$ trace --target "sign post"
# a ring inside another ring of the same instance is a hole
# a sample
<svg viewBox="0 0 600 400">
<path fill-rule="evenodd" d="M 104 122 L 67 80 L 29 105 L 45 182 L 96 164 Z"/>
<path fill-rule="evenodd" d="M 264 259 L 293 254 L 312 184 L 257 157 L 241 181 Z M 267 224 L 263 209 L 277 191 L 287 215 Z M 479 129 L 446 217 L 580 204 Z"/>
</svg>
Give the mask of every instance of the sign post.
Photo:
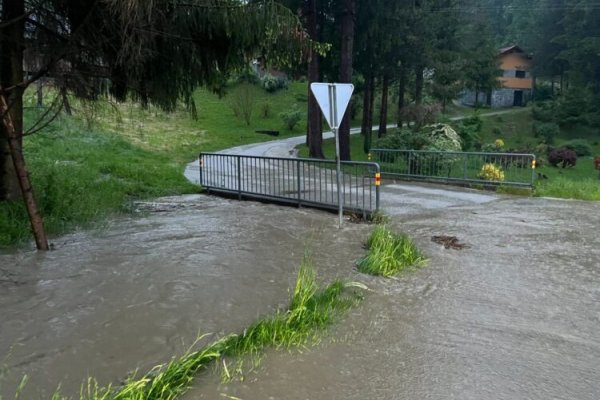
<svg viewBox="0 0 600 400">
<path fill-rule="evenodd" d="M 310 88 L 322 111 L 335 137 L 336 161 L 336 182 L 338 194 L 338 205 L 339 227 L 341 227 L 343 222 L 343 194 L 341 186 L 341 168 L 340 151 L 338 130 L 340 121 L 342 120 L 350 100 L 354 88 L 352 84 L 326 83 L 318 83 L 316 82 L 311 84 Z"/>
</svg>

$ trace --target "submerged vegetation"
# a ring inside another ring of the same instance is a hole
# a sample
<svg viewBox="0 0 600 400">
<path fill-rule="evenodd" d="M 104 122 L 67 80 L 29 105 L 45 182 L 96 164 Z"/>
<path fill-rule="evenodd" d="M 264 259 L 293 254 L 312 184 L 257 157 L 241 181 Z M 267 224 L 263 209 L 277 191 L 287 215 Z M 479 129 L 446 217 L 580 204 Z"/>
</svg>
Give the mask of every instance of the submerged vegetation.
<svg viewBox="0 0 600 400">
<path fill-rule="evenodd" d="M 361 299 L 360 293 L 350 288 L 366 288 L 361 284 L 336 281 L 322 288 L 318 286 L 316 274 L 309 256 L 305 255 L 300 268 L 288 309 L 278 311 L 273 315 L 258 320 L 238 335 L 230 335 L 220 339 L 197 350 L 190 350 L 180 357 L 172 359 L 168 364 L 157 366 L 143 376 L 133 375 L 120 387 L 109 386 L 101 386 L 93 379 L 89 379 L 82 388 L 79 400 L 173 400 L 188 389 L 197 373 L 213 365 L 222 364 L 227 376 L 230 376 L 225 359 L 229 360 L 246 356 L 258 356 L 266 347 L 289 348 L 317 343 L 322 330 L 330 325 L 347 310 Z M 51 400 L 68 400 L 57 391 Z"/>
<path fill-rule="evenodd" d="M 421 266 L 426 262 L 426 258 L 409 237 L 405 234 L 398 234 L 391 231 L 384 225 L 378 225 L 371 234 L 367 242 L 368 254 L 358 262 L 358 268 L 361 272 L 373 275 L 380 275 L 386 277 L 391 277 L 408 268 Z"/>
</svg>

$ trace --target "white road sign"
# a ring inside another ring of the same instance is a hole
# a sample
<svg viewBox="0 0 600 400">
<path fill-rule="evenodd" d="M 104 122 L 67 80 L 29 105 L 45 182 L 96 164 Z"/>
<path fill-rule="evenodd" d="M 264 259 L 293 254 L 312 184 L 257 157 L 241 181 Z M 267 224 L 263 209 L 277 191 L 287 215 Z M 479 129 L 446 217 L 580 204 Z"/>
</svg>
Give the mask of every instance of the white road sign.
<svg viewBox="0 0 600 400">
<path fill-rule="evenodd" d="M 329 83 L 320 83 L 316 82 L 311 84 L 310 88 L 318 103 L 335 137 L 336 147 L 336 183 L 338 196 L 339 220 L 339 227 L 341 228 L 343 220 L 343 197 L 340 179 L 341 173 L 340 150 L 338 131 L 339 126 L 350 101 L 354 86 L 351 84 Z"/>
<path fill-rule="evenodd" d="M 354 88 L 353 84 L 331 83 L 318 83 L 316 82 L 311 84 L 310 88 L 318 103 L 330 127 L 334 130 L 338 128 L 350 101 Z"/>
</svg>

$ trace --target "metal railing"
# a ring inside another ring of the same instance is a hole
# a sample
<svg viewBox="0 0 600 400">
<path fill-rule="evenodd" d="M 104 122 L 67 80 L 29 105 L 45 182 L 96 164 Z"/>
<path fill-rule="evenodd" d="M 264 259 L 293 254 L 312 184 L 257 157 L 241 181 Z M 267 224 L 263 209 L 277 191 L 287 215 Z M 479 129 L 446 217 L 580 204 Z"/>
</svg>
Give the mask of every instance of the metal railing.
<svg viewBox="0 0 600 400">
<path fill-rule="evenodd" d="M 308 206 L 336 210 L 338 205 L 335 162 L 327 160 L 249 156 L 213 153 L 201 153 L 199 158 L 200 166 L 200 184 L 209 192 L 219 192 L 235 195 L 239 198 L 252 198 L 270 200 L 304 206 Z M 342 162 L 341 186 L 343 195 L 344 210 L 366 216 L 379 210 L 379 165 L 372 162 Z"/>
<path fill-rule="evenodd" d="M 452 152 L 405 150 L 371 149 L 371 160 L 380 164 L 383 175 L 404 177 L 411 179 L 440 181 L 450 183 L 471 183 L 489 185 L 500 185 L 533 187 L 535 180 L 535 172 L 536 160 L 534 154 L 498 153 L 468 152 Z"/>
</svg>

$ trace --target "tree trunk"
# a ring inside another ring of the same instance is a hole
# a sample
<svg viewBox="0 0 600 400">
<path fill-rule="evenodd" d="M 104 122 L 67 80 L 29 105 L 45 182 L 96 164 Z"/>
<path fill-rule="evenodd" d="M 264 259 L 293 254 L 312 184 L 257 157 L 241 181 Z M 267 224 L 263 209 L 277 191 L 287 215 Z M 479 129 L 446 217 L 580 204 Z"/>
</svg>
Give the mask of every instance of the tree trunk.
<svg viewBox="0 0 600 400">
<path fill-rule="evenodd" d="M 378 137 L 381 138 L 386 135 L 387 131 L 388 102 L 389 80 L 389 76 L 386 74 L 384 74 L 382 82 L 381 106 L 380 113 L 379 129 L 378 133 Z"/>
<path fill-rule="evenodd" d="M 352 79 L 353 65 L 354 22 L 355 12 L 355 0 L 343 0 L 343 8 L 341 16 L 341 45 L 340 60 L 339 81 L 342 83 L 351 83 Z M 340 143 L 340 158 L 343 160 L 351 160 L 350 149 L 350 113 L 346 112 L 343 118 L 338 131 Z M 350 103 L 348 107 L 353 107 Z"/>
<path fill-rule="evenodd" d="M 66 87 L 62 86 L 60 90 L 61 92 L 62 101 L 64 109 L 66 114 L 70 116 L 72 115 L 72 111 L 68 97 Z"/>
<path fill-rule="evenodd" d="M 373 115 L 372 102 L 374 87 L 374 82 L 373 75 L 371 74 L 366 78 L 365 85 L 365 90 L 363 96 L 363 112 L 362 127 L 361 131 L 364 136 L 363 140 L 363 149 L 366 155 L 369 153 L 371 147 L 372 133 L 372 117 Z"/>
<path fill-rule="evenodd" d="M 398 98 L 397 121 L 397 126 L 402 129 L 403 124 L 403 120 L 402 116 L 403 112 L 403 109 L 405 105 L 406 80 L 406 73 L 403 66 L 401 67 L 399 77 Z"/>
<path fill-rule="evenodd" d="M 22 136 L 22 131 L 17 131 L 12 119 L 11 112 L 9 112 L 7 99 L 5 95 L 1 93 L 0 98 L 0 113 L 3 115 L 2 122 L 8 137 L 9 146 L 14 167 L 17 173 L 19 185 L 21 189 L 22 196 L 26 206 L 36 244 L 37 250 L 49 250 L 48 243 L 43 224 L 43 220 L 38 208 L 23 155 L 21 138 Z"/>
<path fill-rule="evenodd" d="M 36 106 L 39 108 L 42 108 L 43 106 L 43 84 L 42 79 L 39 79 L 36 83 L 36 88 L 37 102 Z"/>
<path fill-rule="evenodd" d="M 479 89 L 477 86 L 475 89 L 475 102 L 474 107 L 477 108 L 478 108 L 479 100 Z"/>
<path fill-rule="evenodd" d="M 310 59 L 308 67 L 308 79 L 309 85 L 308 92 L 308 106 L 307 117 L 308 119 L 307 142 L 309 150 L 309 156 L 313 158 L 324 158 L 322 147 L 322 127 L 321 112 L 317 102 L 310 89 L 310 83 L 319 81 L 319 56 L 317 52 L 311 50 Z M 319 40 L 316 4 L 316 0 L 309 0 L 307 5 L 306 14 L 307 28 L 309 36 L 314 42 Z"/>
<path fill-rule="evenodd" d="M 421 65 L 419 65 L 415 67 L 415 104 L 417 105 L 421 105 L 422 103 L 422 98 L 424 83 L 424 79 L 423 75 L 424 71 L 424 67 Z"/>
<path fill-rule="evenodd" d="M 24 19 L 20 18 L 24 13 L 24 0 L 2 1 L 1 21 L 6 24 L 0 30 L 0 87 L 11 87 L 23 81 L 23 65 Z M 19 186 L 11 155 L 9 143 L 9 136 L 4 125 L 0 123 L 0 201 L 7 200 L 18 200 L 20 196 Z M 9 100 L 12 105 L 10 113 L 14 125 L 18 132 L 22 132 L 23 122 L 22 105 L 22 97 L 23 91 L 20 87 L 11 91 Z M 18 137 L 19 144 L 22 138 Z"/>
<path fill-rule="evenodd" d="M 560 90 L 561 96 L 564 92 L 564 73 L 561 69 L 560 78 Z"/>
</svg>

